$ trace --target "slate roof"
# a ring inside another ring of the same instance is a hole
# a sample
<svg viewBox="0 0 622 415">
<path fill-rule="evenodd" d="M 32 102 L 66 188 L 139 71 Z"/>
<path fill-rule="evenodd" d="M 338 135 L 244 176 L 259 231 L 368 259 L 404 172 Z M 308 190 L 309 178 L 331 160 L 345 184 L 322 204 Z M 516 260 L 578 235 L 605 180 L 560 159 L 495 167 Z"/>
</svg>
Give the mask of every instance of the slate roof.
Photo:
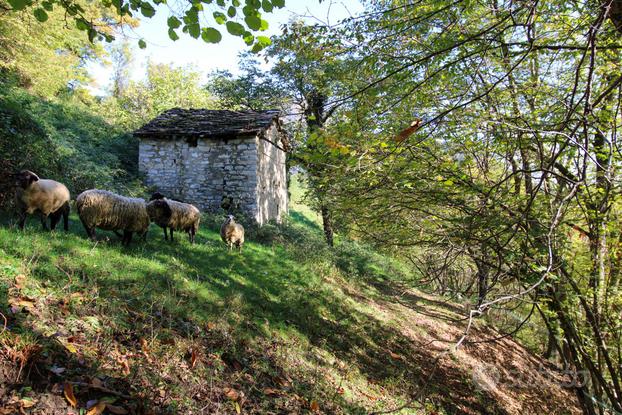
<svg viewBox="0 0 622 415">
<path fill-rule="evenodd" d="M 279 110 L 253 111 L 239 111 L 173 108 L 164 112 L 133 133 L 135 137 L 162 137 L 173 136 L 196 137 L 223 138 L 240 135 L 253 135 L 268 128 L 280 114 Z"/>
</svg>

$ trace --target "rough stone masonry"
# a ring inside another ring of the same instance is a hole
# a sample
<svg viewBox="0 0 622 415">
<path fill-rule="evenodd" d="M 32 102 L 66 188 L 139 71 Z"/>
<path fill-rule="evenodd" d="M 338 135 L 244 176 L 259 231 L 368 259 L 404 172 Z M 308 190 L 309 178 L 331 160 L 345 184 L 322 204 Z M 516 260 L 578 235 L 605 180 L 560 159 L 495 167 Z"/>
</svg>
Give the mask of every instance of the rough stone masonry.
<svg viewBox="0 0 622 415">
<path fill-rule="evenodd" d="M 145 182 L 168 197 L 194 204 L 203 211 L 222 212 L 223 201 L 229 202 L 230 209 L 242 211 L 261 225 L 273 219 L 279 223 L 287 212 L 288 204 L 286 169 L 286 154 L 287 140 L 276 111 L 250 112 L 172 109 L 163 113 L 134 133 L 140 139 L 139 150 L 139 170 L 145 177 Z"/>
</svg>

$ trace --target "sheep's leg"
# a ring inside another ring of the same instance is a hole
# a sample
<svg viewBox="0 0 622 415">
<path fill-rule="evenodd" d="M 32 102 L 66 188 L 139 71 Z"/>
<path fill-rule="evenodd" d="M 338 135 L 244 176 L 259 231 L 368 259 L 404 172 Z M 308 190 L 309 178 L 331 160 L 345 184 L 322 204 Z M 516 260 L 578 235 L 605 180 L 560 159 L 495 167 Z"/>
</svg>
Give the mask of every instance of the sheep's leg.
<svg viewBox="0 0 622 415">
<path fill-rule="evenodd" d="M 192 244 L 194 244 L 195 240 L 196 230 L 194 227 L 192 227 L 189 232 L 190 242 Z"/>
<path fill-rule="evenodd" d="M 50 219 L 51 221 L 50 226 L 51 230 L 55 230 L 56 227 L 61 218 L 62 214 L 62 210 L 63 208 L 60 209 L 50 215 Z"/>
<path fill-rule="evenodd" d="M 164 232 L 164 237 L 165 241 L 168 241 L 168 236 L 167 227 L 166 226 L 162 227 L 162 228 Z"/>
<path fill-rule="evenodd" d="M 46 215 L 42 213 L 40 213 L 41 225 L 42 223 L 43 230 L 47 231 L 51 230 L 48 227 L 47 223 L 48 215 Z"/>
<path fill-rule="evenodd" d="M 129 246 L 132 240 L 133 232 L 129 231 L 124 231 L 123 238 L 123 243 L 125 246 Z"/>
<path fill-rule="evenodd" d="M 50 215 L 50 222 L 51 220 L 50 226 L 50 228 L 53 232 L 55 229 L 57 224 L 60 219 L 60 215 L 56 212 Z"/>
<path fill-rule="evenodd" d="M 27 215 L 26 211 L 22 211 L 19 215 L 19 220 L 18 225 L 20 230 L 24 230 L 25 223 L 26 221 Z"/>
<path fill-rule="evenodd" d="M 173 228 L 169 228 L 171 242 L 175 241 L 174 240 L 173 235 Z"/>
<path fill-rule="evenodd" d="M 63 219 L 64 230 L 67 232 L 69 229 L 69 216 L 71 208 L 68 202 L 67 202 L 64 208 L 62 213 Z"/>
<path fill-rule="evenodd" d="M 80 219 L 82 224 L 86 232 L 88 238 L 89 238 L 94 241 L 96 240 L 95 235 L 95 231 L 94 227 L 89 227 L 81 217 Z"/>
</svg>

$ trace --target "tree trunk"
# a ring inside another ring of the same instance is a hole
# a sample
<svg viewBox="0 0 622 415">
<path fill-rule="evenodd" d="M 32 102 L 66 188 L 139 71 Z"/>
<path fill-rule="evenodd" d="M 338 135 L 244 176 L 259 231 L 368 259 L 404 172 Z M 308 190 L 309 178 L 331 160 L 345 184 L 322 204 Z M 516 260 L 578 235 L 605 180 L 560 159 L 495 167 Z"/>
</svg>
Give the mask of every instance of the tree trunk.
<svg viewBox="0 0 622 415">
<path fill-rule="evenodd" d="M 550 292 L 550 306 L 553 312 L 556 314 L 557 320 L 560 324 L 565 340 L 565 345 L 568 349 L 570 359 L 578 376 L 587 373 L 592 373 L 586 365 L 584 365 L 580 354 L 575 345 L 577 335 L 571 321 L 566 314 L 563 307 L 558 298 L 556 292 Z M 577 384 L 575 391 L 578 399 L 585 415 L 596 415 L 597 413 L 592 401 L 587 385 L 583 384 Z"/>
<path fill-rule="evenodd" d="M 334 245 L 333 237 L 334 233 L 331 218 L 330 212 L 327 206 L 323 204 L 321 207 L 321 211 L 323 226 L 324 233 L 327 244 L 331 247 L 335 246 Z"/>
</svg>

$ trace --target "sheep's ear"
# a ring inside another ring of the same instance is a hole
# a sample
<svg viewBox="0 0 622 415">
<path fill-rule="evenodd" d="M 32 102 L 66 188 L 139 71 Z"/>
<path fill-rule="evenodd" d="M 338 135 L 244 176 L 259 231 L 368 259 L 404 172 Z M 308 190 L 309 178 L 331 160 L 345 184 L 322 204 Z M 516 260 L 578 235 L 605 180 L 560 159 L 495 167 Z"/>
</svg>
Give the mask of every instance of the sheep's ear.
<svg viewBox="0 0 622 415">
<path fill-rule="evenodd" d="M 39 180 L 39 178 L 36 174 L 31 172 L 30 174 L 29 172 L 29 179 L 28 177 L 29 184 L 35 182 Z"/>
</svg>

